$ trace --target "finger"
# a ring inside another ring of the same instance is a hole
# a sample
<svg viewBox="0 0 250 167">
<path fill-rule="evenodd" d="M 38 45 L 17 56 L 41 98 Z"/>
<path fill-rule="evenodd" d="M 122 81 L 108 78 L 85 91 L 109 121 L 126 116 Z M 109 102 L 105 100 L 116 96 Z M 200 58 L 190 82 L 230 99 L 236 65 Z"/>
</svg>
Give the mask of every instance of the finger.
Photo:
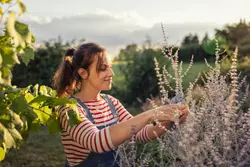
<svg viewBox="0 0 250 167">
<path fill-rule="evenodd" d="M 184 114 L 184 115 L 180 117 L 179 121 L 180 123 L 184 123 L 186 120 L 188 115 L 186 114 Z"/>
<path fill-rule="evenodd" d="M 174 121 L 177 119 L 173 116 L 175 115 L 169 114 L 163 114 L 157 118 L 159 121 Z"/>
<path fill-rule="evenodd" d="M 186 105 L 180 105 L 177 107 L 181 110 L 184 110 L 188 108 L 188 106 Z"/>
</svg>

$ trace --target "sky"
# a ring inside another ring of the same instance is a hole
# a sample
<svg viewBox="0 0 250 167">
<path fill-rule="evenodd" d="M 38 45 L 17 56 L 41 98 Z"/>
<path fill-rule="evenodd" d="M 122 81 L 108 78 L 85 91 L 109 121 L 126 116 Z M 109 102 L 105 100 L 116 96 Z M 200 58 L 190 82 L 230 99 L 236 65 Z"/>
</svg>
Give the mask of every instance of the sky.
<svg viewBox="0 0 250 167">
<path fill-rule="evenodd" d="M 128 44 L 133 43 L 142 43 L 146 36 L 150 36 L 153 42 L 157 43 L 163 41 L 160 23 L 163 23 L 170 44 L 180 42 L 184 36 L 190 33 L 197 33 L 202 38 L 206 32 L 212 37 L 215 28 L 222 28 L 225 24 L 238 22 L 241 18 L 250 21 L 250 14 L 249 10 L 250 2 L 249 0 L 190 0 L 105 0 L 22 0 L 26 5 L 29 12 L 20 18 L 29 24 L 38 41 L 46 40 L 60 36 L 65 40 L 80 39 L 84 38 L 88 41 L 97 42 L 103 45 L 113 54 L 117 54 L 120 48 L 124 47 Z"/>
</svg>

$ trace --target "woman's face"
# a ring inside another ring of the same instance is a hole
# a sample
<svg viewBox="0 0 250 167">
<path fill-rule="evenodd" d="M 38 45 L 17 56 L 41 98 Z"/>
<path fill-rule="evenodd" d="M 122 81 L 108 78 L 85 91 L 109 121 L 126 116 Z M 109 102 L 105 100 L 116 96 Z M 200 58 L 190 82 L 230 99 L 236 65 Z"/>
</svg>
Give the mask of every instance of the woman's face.
<svg viewBox="0 0 250 167">
<path fill-rule="evenodd" d="M 89 84 L 97 90 L 99 91 L 106 90 L 110 90 L 112 86 L 112 78 L 114 75 L 114 71 L 113 73 L 111 61 L 104 53 L 103 62 L 99 67 L 99 71 L 97 71 L 98 60 L 98 56 L 95 56 L 94 61 L 90 66 L 89 71 L 89 75 L 87 79 L 85 81 L 89 82 L 87 83 Z"/>
</svg>

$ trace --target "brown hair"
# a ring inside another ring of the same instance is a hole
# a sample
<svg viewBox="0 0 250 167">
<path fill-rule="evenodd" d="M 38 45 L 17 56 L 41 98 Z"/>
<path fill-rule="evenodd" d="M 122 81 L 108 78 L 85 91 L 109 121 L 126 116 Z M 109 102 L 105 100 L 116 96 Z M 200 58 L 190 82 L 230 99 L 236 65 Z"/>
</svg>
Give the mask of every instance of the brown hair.
<svg viewBox="0 0 250 167">
<path fill-rule="evenodd" d="M 56 91 L 59 97 L 63 97 L 68 96 L 73 94 L 73 93 L 76 89 L 80 89 L 81 82 L 81 78 L 79 74 L 78 75 L 78 70 L 79 68 L 83 68 L 89 72 L 89 68 L 92 63 L 93 63 L 95 55 L 96 56 L 98 56 L 98 60 L 96 69 L 98 73 L 100 68 L 100 67 L 103 63 L 103 56 L 105 51 L 104 47 L 98 44 L 94 43 L 85 43 L 87 44 L 83 44 L 77 49 L 75 49 L 71 48 L 66 51 L 65 56 L 64 56 L 62 61 L 54 75 L 53 80 L 53 87 Z"/>
</svg>

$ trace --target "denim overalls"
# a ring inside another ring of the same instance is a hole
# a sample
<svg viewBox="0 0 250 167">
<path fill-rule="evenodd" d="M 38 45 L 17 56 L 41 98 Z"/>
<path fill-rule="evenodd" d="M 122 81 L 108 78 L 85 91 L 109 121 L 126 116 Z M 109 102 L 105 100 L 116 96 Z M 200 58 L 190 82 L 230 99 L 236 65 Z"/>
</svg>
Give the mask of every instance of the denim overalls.
<svg viewBox="0 0 250 167">
<path fill-rule="evenodd" d="M 81 163 L 79 165 L 73 166 L 76 167 L 119 167 L 119 160 L 120 158 L 118 154 L 115 150 L 110 150 L 112 151 L 100 153 L 90 152 L 90 153 L 86 159 Z M 97 127 L 99 130 L 117 123 L 118 121 L 119 123 L 119 117 L 118 117 L 114 106 L 112 102 L 108 97 L 106 94 L 101 94 L 101 95 L 105 100 L 108 104 L 111 110 L 112 114 L 116 120 L 115 122 L 108 124 L 104 126 L 99 126 Z M 86 112 L 87 118 L 94 124 L 95 122 L 89 110 L 85 104 L 78 99 L 75 98 L 78 102 L 83 108 Z M 69 167 L 68 163 L 67 162 L 65 167 Z"/>
</svg>

